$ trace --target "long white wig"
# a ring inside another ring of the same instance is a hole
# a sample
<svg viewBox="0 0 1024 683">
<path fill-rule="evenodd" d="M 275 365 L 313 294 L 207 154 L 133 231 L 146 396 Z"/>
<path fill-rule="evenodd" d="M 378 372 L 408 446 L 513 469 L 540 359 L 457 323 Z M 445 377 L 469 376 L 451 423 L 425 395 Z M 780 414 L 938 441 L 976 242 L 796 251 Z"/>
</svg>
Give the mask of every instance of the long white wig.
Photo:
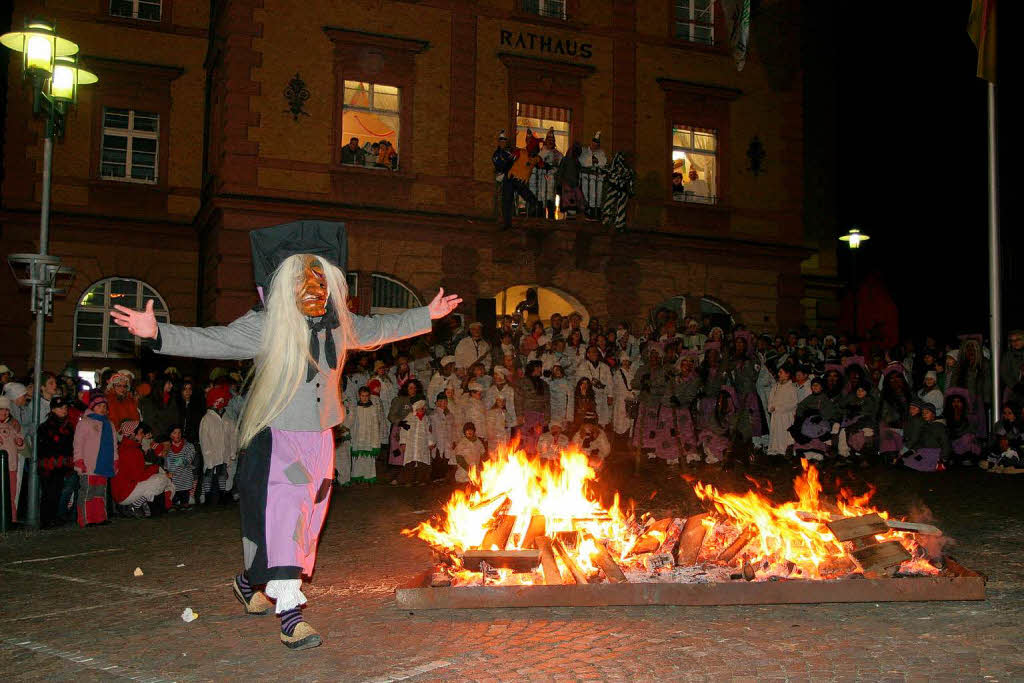
<svg viewBox="0 0 1024 683">
<path fill-rule="evenodd" d="M 309 346 L 310 331 L 306 317 L 298 308 L 296 294 L 303 280 L 306 260 L 309 255 L 297 254 L 285 259 L 273 274 L 265 300 L 266 311 L 259 352 L 256 357 L 248 398 L 242 411 L 239 429 L 240 446 L 244 448 L 284 410 L 305 380 L 308 364 L 317 360 L 310 357 Z M 312 256 L 323 269 L 328 291 L 328 307 L 334 306 L 339 322 L 336 336 L 337 368 L 343 368 L 347 350 L 353 346 L 356 340 L 351 316 L 347 307 L 348 288 L 344 275 L 340 269 L 319 256 Z"/>
</svg>

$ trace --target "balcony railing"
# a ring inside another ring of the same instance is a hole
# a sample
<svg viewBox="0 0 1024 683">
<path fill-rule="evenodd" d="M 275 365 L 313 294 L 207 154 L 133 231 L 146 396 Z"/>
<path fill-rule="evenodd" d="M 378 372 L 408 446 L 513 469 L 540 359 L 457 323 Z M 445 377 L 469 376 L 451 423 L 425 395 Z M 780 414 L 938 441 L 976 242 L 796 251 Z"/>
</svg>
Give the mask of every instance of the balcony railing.
<svg viewBox="0 0 1024 683">
<path fill-rule="evenodd" d="M 554 220 L 570 219 L 585 213 L 585 209 L 590 208 L 589 216 L 600 220 L 604 185 L 603 175 L 598 168 L 580 168 L 580 188 L 583 194 L 585 203 L 574 213 L 567 214 L 560 205 L 560 188 L 555 187 L 556 168 L 534 169 L 527 186 L 537 199 L 535 206 L 528 206 L 526 201 L 517 196 L 515 210 L 516 215 L 540 218 L 550 217 L 551 206 L 554 211 Z M 494 203 L 496 215 L 500 214 L 501 198 L 501 181 L 496 182 Z"/>
</svg>

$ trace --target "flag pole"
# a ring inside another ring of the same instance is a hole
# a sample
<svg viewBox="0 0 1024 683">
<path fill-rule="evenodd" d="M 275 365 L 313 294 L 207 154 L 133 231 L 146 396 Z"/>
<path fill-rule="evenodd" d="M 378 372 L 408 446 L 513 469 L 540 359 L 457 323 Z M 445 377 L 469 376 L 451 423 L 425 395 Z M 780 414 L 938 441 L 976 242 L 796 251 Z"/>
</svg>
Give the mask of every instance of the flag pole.
<svg viewBox="0 0 1024 683">
<path fill-rule="evenodd" d="M 1001 329 L 1000 254 L 998 196 L 997 126 L 996 115 L 996 87 L 994 82 L 987 81 L 988 175 L 988 206 L 989 270 L 989 288 L 992 389 L 992 403 L 991 422 L 996 422 L 1001 414 L 1000 372 L 1002 335 Z"/>
</svg>

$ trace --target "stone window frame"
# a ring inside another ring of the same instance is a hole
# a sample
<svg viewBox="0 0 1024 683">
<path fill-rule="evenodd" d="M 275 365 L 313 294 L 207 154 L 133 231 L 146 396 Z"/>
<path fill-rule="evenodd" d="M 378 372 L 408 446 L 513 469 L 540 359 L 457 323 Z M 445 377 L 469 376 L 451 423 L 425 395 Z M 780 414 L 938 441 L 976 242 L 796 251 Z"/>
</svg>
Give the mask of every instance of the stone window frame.
<svg viewBox="0 0 1024 683">
<path fill-rule="evenodd" d="M 675 10 L 676 0 L 666 0 L 665 4 L 666 12 L 666 33 L 669 43 L 674 47 L 705 52 L 710 52 L 722 54 L 727 54 L 729 49 L 727 36 L 721 0 L 715 0 L 714 7 L 714 42 L 710 44 L 701 43 L 684 38 L 676 38 L 676 21 Z"/>
<path fill-rule="evenodd" d="M 546 23 L 558 26 L 564 26 L 572 23 L 578 20 L 581 0 L 563 0 L 565 16 L 564 18 L 551 16 L 528 10 L 524 6 L 524 0 L 512 0 L 512 12 L 514 16 L 530 21 Z"/>
<path fill-rule="evenodd" d="M 671 206 L 680 206 L 692 209 L 723 209 L 729 206 L 730 197 L 731 115 L 731 102 L 742 95 L 741 91 L 733 88 L 664 78 L 660 78 L 656 80 L 665 94 L 664 119 L 664 143 L 663 166 L 665 170 L 664 199 Z M 718 178 L 716 191 L 719 201 L 715 204 L 699 204 L 673 201 L 671 183 L 673 127 L 678 124 L 717 130 L 717 150 Z"/>
<path fill-rule="evenodd" d="M 341 149 L 343 145 L 342 115 L 344 107 L 344 84 L 346 80 L 367 82 L 399 87 L 399 129 L 402 139 L 396 175 L 410 175 L 413 167 L 415 134 L 413 125 L 416 73 L 416 55 L 428 48 L 429 41 L 372 33 L 336 27 L 326 26 L 322 29 L 334 45 L 333 66 L 335 92 L 330 141 L 331 171 L 360 172 L 364 170 L 341 164 Z"/>
<path fill-rule="evenodd" d="M 163 28 L 170 28 L 173 24 L 173 8 L 175 0 L 160 0 L 161 15 L 159 20 L 149 20 L 111 14 L 111 0 L 96 0 L 101 21 L 122 24 L 144 29 Z"/>
<path fill-rule="evenodd" d="M 169 143 L 172 129 L 172 111 L 171 83 L 184 72 L 183 68 L 87 56 L 85 61 L 99 74 L 99 83 L 90 87 L 92 131 L 92 143 L 90 147 L 90 184 L 101 192 L 105 189 L 120 194 L 126 189 L 133 192 L 168 192 Z M 102 177 L 102 152 L 104 111 L 109 108 L 125 109 L 152 112 L 159 116 L 161 130 L 158 137 L 156 183 L 129 182 Z M 108 197 L 112 201 L 121 201 L 114 197 Z"/>
<path fill-rule="evenodd" d="M 574 141 L 579 142 L 583 140 L 585 116 L 582 81 L 596 71 L 594 67 L 529 57 L 507 53 L 500 53 L 499 58 L 506 67 L 508 79 L 507 96 L 507 122 L 505 126 L 512 138 L 516 130 L 516 102 L 570 109 L 570 144 Z"/>
</svg>

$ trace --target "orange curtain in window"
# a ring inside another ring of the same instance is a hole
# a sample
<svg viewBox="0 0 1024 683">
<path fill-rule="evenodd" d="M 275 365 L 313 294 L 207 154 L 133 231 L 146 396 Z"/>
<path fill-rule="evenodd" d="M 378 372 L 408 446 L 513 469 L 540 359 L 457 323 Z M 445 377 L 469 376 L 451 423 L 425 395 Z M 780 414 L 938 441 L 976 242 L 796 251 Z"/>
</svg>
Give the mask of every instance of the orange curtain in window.
<svg viewBox="0 0 1024 683">
<path fill-rule="evenodd" d="M 535 118 L 563 122 L 568 122 L 569 118 L 569 110 L 567 109 L 549 106 L 519 103 L 519 109 L 518 116 L 530 118 Z"/>
</svg>

